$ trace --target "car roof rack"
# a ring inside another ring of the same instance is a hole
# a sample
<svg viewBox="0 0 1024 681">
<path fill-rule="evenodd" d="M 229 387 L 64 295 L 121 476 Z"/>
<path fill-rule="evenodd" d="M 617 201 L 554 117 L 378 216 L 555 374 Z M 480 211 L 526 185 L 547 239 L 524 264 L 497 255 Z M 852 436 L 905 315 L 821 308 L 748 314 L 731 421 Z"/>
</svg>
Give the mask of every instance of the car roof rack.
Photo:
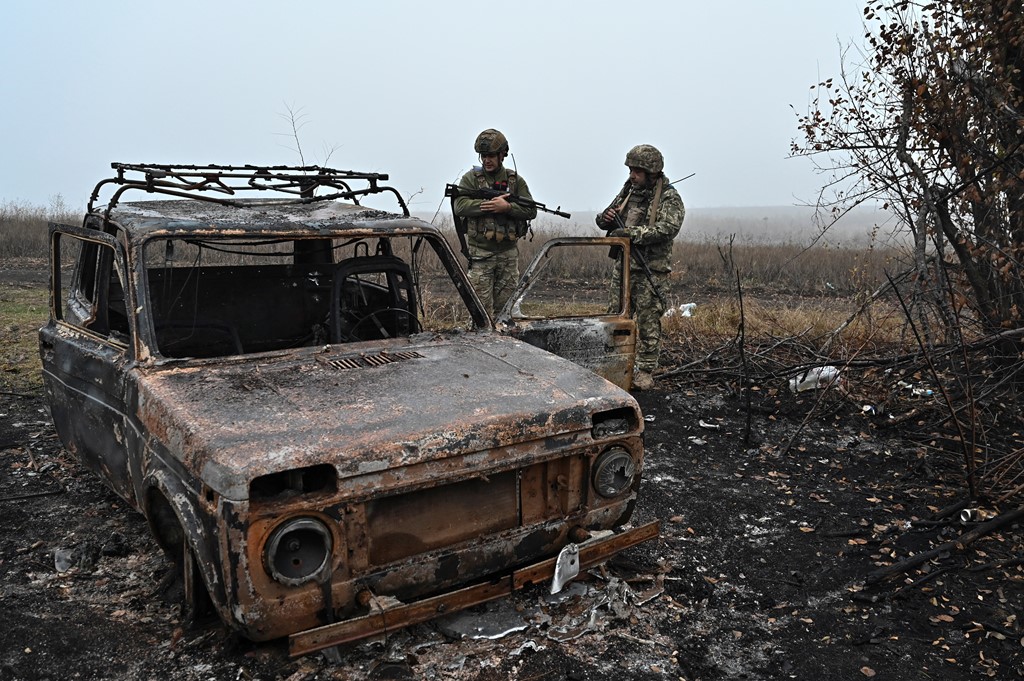
<svg viewBox="0 0 1024 681">
<path fill-rule="evenodd" d="M 404 199 L 395 188 L 377 183 L 388 180 L 388 174 L 340 170 L 318 166 L 259 166 L 135 164 L 113 162 L 111 166 L 117 175 L 97 182 L 86 209 L 91 213 L 104 185 L 119 185 L 107 204 L 106 219 L 125 191 L 136 190 L 216 203 L 235 207 L 243 205 L 238 199 L 238 194 L 253 191 L 273 191 L 288 194 L 292 199 L 274 199 L 273 204 L 289 203 L 302 204 L 340 199 L 347 199 L 358 205 L 360 196 L 389 192 L 395 195 L 405 217 L 410 215 Z M 334 190 L 330 193 L 315 195 L 317 189 Z M 366 186 L 355 186 L 363 182 Z"/>
</svg>

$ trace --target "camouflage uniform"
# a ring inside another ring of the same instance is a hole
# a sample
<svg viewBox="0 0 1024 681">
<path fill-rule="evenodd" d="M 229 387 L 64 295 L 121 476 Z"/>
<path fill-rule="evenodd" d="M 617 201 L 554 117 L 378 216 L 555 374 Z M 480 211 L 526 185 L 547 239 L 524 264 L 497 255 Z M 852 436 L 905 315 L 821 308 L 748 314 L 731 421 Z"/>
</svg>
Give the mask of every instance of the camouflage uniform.
<svg viewBox="0 0 1024 681">
<path fill-rule="evenodd" d="M 667 295 L 673 242 L 681 227 L 685 214 L 684 204 L 679 194 L 673 187 L 665 185 L 666 180 L 659 166 L 657 173 L 649 173 L 647 186 L 635 187 L 627 181 L 610 206 L 620 211 L 625 227 L 624 233 L 613 230 L 614 235 L 629 236 L 632 248 L 646 259 L 654 283 L 663 296 Z M 652 373 L 658 366 L 661 344 L 661 319 L 665 309 L 655 292 L 652 283 L 635 257 L 630 262 L 630 295 L 632 314 L 638 325 L 638 343 L 635 367 L 638 372 Z M 661 183 L 661 193 L 655 216 L 649 215 L 651 205 Z M 602 213 L 597 216 L 597 224 L 605 229 L 609 226 Z M 617 297 L 618 284 L 617 280 L 612 285 Z"/>
<path fill-rule="evenodd" d="M 525 235 L 529 229 L 528 221 L 536 218 L 536 208 L 512 204 L 511 210 L 505 213 L 486 213 L 479 208 L 483 200 L 460 196 L 455 201 L 455 215 L 467 219 L 467 238 L 469 253 L 469 278 L 483 304 L 492 318 L 504 306 L 519 280 L 518 249 L 517 240 Z M 469 190 L 483 188 L 500 190 L 532 200 L 526 180 L 500 165 L 492 175 L 480 167 L 475 167 L 461 178 L 458 187 Z"/>
</svg>

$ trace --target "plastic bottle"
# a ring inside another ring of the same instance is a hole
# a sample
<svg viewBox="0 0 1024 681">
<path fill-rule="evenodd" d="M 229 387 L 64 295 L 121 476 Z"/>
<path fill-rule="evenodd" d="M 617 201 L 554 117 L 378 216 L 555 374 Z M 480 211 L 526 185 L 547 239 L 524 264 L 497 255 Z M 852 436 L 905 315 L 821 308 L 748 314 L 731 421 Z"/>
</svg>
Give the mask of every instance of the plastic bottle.
<svg viewBox="0 0 1024 681">
<path fill-rule="evenodd" d="M 827 387 L 839 381 L 839 369 L 834 366 L 829 365 L 825 366 L 812 368 L 790 379 L 789 384 L 790 390 L 795 393 Z"/>
</svg>

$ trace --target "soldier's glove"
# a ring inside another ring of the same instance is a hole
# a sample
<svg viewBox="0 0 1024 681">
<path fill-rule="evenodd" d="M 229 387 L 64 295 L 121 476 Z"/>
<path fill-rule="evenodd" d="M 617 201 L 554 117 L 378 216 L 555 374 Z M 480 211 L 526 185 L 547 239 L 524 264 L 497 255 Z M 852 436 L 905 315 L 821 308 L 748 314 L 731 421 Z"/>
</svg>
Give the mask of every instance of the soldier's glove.
<svg viewBox="0 0 1024 681">
<path fill-rule="evenodd" d="M 608 236 L 617 237 L 624 237 L 629 238 L 629 232 L 624 228 L 619 227 L 612 230 L 608 232 Z"/>
</svg>

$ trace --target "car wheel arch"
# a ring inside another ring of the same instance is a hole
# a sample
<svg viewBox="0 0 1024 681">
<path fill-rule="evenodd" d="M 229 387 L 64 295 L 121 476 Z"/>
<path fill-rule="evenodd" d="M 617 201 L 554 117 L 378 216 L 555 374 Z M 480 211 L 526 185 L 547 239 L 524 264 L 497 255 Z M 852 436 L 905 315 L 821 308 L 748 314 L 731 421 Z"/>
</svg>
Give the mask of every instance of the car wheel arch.
<svg viewBox="0 0 1024 681">
<path fill-rule="evenodd" d="M 143 506 L 144 515 L 157 542 L 172 561 L 184 582 L 184 596 L 185 616 L 187 620 L 198 619 L 207 610 L 214 609 L 223 613 L 227 608 L 224 586 L 215 568 L 217 564 L 196 509 L 185 493 L 183 485 L 160 470 L 148 476 Z"/>
</svg>

